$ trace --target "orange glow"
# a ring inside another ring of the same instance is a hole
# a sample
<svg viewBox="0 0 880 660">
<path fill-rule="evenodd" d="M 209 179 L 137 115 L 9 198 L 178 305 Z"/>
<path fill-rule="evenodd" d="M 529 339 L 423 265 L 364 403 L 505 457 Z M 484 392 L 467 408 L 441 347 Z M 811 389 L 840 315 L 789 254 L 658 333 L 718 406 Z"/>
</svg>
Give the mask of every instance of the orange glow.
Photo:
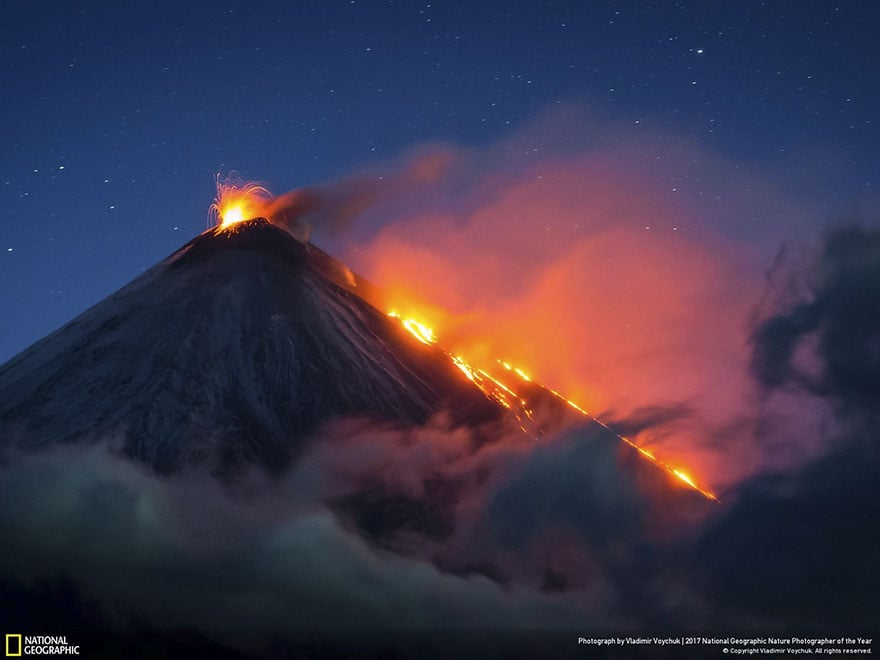
<svg viewBox="0 0 880 660">
<path fill-rule="evenodd" d="M 532 412 L 526 399 L 516 391 L 514 383 L 507 383 L 483 369 L 474 366 L 460 355 L 447 350 L 441 345 L 432 328 L 413 318 L 403 316 L 396 310 L 391 310 L 387 316 L 397 319 L 403 327 L 420 342 L 427 345 L 437 345 L 459 370 L 488 397 L 513 413 L 523 431 L 534 438 L 534 434 L 526 426 L 532 418 Z M 641 447 L 615 430 L 561 393 L 549 388 L 543 388 L 583 416 L 598 424 L 616 436 L 623 442 L 636 450 L 641 456 L 679 481 L 712 501 L 719 501 L 715 494 L 701 487 L 685 472 L 661 460 L 652 452 Z M 531 377 L 521 369 L 503 360 L 496 360 L 504 369 L 527 383 L 533 382 Z"/>
<path fill-rule="evenodd" d="M 215 200 L 210 209 L 211 224 L 226 228 L 240 222 L 266 216 L 272 197 L 268 189 L 258 183 L 243 181 L 236 173 L 230 173 L 223 181 L 218 174 L 216 182 L 217 192 Z"/>
<path fill-rule="evenodd" d="M 399 319 L 406 330 L 410 332 L 417 340 L 424 344 L 428 345 L 435 344 L 437 341 L 432 329 L 424 324 L 411 318 L 403 318 L 395 309 L 387 313 L 390 317 Z"/>
<path fill-rule="evenodd" d="M 635 134 L 578 151 L 543 149 L 527 164 L 499 157 L 501 146 L 513 153 L 534 136 L 524 133 L 478 154 L 461 152 L 450 177 L 421 197 L 371 216 L 382 228 L 354 239 L 346 254 L 353 268 L 389 294 L 379 309 L 394 307 L 432 326 L 444 347 L 524 390 L 527 384 L 495 362 L 499 357 L 601 418 L 619 419 L 657 405 L 686 402 L 689 418 L 658 420 L 658 424 L 632 438 L 720 491 L 742 480 L 769 458 L 755 433 L 745 432 L 736 443 L 712 443 L 715 434 L 743 416 L 753 397 L 747 323 L 763 296 L 764 245 L 728 231 L 720 209 L 736 213 L 732 195 L 779 195 L 779 213 L 808 213 L 767 182 L 759 182 L 688 143 L 673 146 L 662 156 Z M 694 180 L 694 163 L 705 169 L 712 162 L 720 188 L 717 197 L 670 192 L 668 166 Z M 570 118 L 551 128 L 566 136 Z M 815 429 L 819 413 L 803 426 Z"/>
</svg>

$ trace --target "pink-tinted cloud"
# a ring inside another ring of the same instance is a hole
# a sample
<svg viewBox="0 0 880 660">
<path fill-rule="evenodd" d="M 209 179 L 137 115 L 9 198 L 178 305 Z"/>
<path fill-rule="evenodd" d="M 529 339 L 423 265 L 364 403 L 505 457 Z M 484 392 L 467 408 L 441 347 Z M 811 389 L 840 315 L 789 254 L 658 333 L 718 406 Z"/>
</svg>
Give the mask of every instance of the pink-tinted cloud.
<svg viewBox="0 0 880 660">
<path fill-rule="evenodd" d="M 709 472 L 714 485 L 727 485 L 754 469 L 761 457 L 755 448 L 753 428 L 741 419 L 755 410 L 755 395 L 748 370 L 750 320 L 765 291 L 764 269 L 794 220 L 812 217 L 816 210 L 786 195 L 767 178 L 675 136 L 644 137 L 633 131 L 605 123 L 602 138 L 580 148 L 536 149 L 512 162 L 509 154 L 569 129 L 576 118 L 570 112 L 483 151 L 442 150 L 451 166 L 434 188 L 366 213 L 365 225 L 380 228 L 349 246 L 348 261 L 390 293 L 388 304 L 430 323 L 447 345 L 480 365 L 503 357 L 605 419 L 620 419 L 646 407 L 685 406 L 694 412 L 688 423 L 644 433 L 638 442 L 661 446 L 664 458 L 699 472 Z"/>
</svg>

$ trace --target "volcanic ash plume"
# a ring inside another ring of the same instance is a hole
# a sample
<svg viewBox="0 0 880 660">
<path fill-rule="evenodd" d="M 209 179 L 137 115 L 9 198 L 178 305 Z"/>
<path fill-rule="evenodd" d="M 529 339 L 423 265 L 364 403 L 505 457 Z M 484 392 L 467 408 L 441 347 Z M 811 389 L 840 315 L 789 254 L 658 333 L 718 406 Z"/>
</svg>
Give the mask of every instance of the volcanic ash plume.
<svg viewBox="0 0 880 660">
<path fill-rule="evenodd" d="M 329 237 L 338 236 L 349 230 L 357 217 L 370 207 L 413 192 L 423 186 L 437 181 L 451 167 L 452 155 L 444 151 L 434 150 L 409 158 L 391 174 L 360 174 L 324 184 L 296 189 L 274 197 L 267 187 L 259 183 L 246 181 L 234 171 L 222 177 L 218 174 L 216 178 L 217 195 L 209 213 L 209 226 L 230 226 L 245 220 L 264 218 L 299 240 L 308 242 L 314 229 Z"/>
</svg>

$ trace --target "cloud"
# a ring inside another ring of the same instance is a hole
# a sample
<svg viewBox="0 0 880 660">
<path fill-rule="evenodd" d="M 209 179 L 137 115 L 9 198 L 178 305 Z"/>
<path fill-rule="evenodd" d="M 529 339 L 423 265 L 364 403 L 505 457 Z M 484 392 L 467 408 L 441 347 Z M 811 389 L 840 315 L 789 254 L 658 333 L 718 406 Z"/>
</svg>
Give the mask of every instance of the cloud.
<svg viewBox="0 0 880 660">
<path fill-rule="evenodd" d="M 0 556 L 3 577 L 31 585 L 60 574 L 78 585 L 115 629 L 135 629 L 139 621 L 163 630 L 195 629 L 223 643 L 263 643 L 276 632 L 311 631 L 344 626 L 347 630 L 535 627 L 579 624 L 571 608 L 582 609 L 577 596 L 551 599 L 540 592 L 521 588 L 506 590 L 482 575 L 464 577 L 439 570 L 429 562 L 381 551 L 341 526 L 337 518 L 321 504 L 263 494 L 246 502 L 230 497 L 215 480 L 191 473 L 184 479 L 160 479 L 127 462 L 94 449 L 86 452 L 66 450 L 22 459 L 0 474 L 3 505 L 0 516 L 5 541 Z"/>
<path fill-rule="evenodd" d="M 753 629 L 802 630 L 849 633 L 877 625 L 875 615 L 880 597 L 880 582 L 876 568 L 880 553 L 871 522 L 880 515 L 880 487 L 875 476 L 880 465 L 876 453 L 856 452 L 848 441 L 847 449 L 836 450 L 795 471 L 760 475 L 741 486 L 732 510 L 708 527 L 688 556 L 688 562 L 701 575 L 705 592 L 713 595 L 716 608 L 725 611 L 728 620 Z M 865 437 L 847 440 L 860 443 Z"/>
<path fill-rule="evenodd" d="M 515 435 L 474 449 L 473 439 L 463 430 L 448 431 L 442 424 L 401 431 L 350 420 L 325 427 L 288 472 L 272 478 L 256 469 L 225 483 L 195 468 L 173 476 L 158 476 L 101 446 L 61 447 L 35 454 L 10 454 L 0 474 L 0 531 L 7 540 L 0 549 L 0 580 L 18 600 L 2 602 L 2 609 L 17 608 L 18 619 L 51 610 L 50 619 L 63 628 L 75 625 L 125 635 L 184 633 L 242 650 L 265 649 L 269 641 L 325 630 L 564 630 L 634 630 L 644 616 L 638 595 L 653 583 L 644 559 L 679 537 L 671 518 L 649 520 L 651 509 L 681 512 L 684 523 L 696 508 L 705 513 L 710 505 L 682 488 L 676 492 L 666 476 L 631 454 L 613 435 L 593 424 L 535 444 Z M 439 520 L 449 526 L 435 534 Z"/>
<path fill-rule="evenodd" d="M 875 228 L 849 226 L 835 228 L 828 233 L 817 260 L 799 278 L 807 293 L 788 302 L 780 312 L 761 321 L 753 333 L 755 348 L 752 370 L 763 385 L 774 388 L 791 385 L 823 397 L 828 397 L 851 412 L 871 413 L 880 399 L 880 265 L 880 232 Z"/>
<path fill-rule="evenodd" d="M 775 300 L 757 321 L 753 333 L 752 369 L 771 405 L 783 400 L 782 410 L 796 417 L 809 407 L 825 406 L 834 412 L 832 423 L 809 430 L 827 435 L 826 450 L 799 467 L 760 474 L 741 485 L 731 510 L 708 526 L 690 557 L 706 580 L 707 589 L 739 616 L 755 618 L 782 629 L 816 629 L 850 631 L 874 626 L 880 591 L 877 569 L 880 553 L 871 522 L 880 516 L 880 448 L 875 434 L 880 389 L 880 287 L 880 230 L 873 226 L 846 225 L 829 230 L 809 260 L 790 262 L 779 268 L 775 278 L 783 283 Z M 766 430 L 789 443 L 796 441 L 782 424 Z"/>
</svg>

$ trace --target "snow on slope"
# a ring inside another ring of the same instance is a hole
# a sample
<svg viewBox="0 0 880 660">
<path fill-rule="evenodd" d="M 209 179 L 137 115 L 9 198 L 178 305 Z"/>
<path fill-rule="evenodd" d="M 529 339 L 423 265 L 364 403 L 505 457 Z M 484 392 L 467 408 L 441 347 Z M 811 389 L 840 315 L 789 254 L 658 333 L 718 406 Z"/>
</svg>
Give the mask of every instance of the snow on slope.
<svg viewBox="0 0 880 660">
<path fill-rule="evenodd" d="M 302 441 L 322 423 L 340 416 L 362 416 L 403 425 L 421 424 L 443 410 L 452 410 L 455 423 L 481 424 L 501 414 L 438 351 L 412 341 L 396 323 L 327 276 L 339 266 L 325 254 L 261 220 L 243 223 L 231 231 L 211 230 L 203 234 L 111 296 L 0 367 L 0 444 L 32 448 L 51 443 L 113 439 L 121 450 L 165 473 L 208 457 L 224 466 L 255 459 L 271 467 L 282 467 Z"/>
</svg>

